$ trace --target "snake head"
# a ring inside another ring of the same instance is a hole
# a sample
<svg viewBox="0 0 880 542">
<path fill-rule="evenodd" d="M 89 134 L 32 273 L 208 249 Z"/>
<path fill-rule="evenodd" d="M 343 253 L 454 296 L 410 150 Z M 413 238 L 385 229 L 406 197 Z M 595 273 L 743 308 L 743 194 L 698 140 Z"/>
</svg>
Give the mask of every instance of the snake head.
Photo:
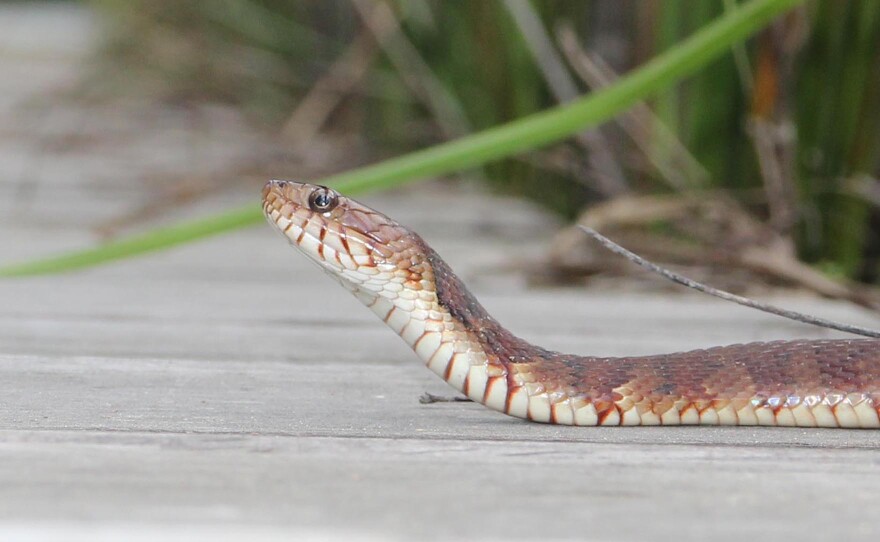
<svg viewBox="0 0 880 542">
<path fill-rule="evenodd" d="M 326 187 L 301 182 L 272 180 L 263 188 L 263 210 L 269 221 L 301 252 L 352 290 L 367 290 L 376 293 L 397 290 L 397 285 L 413 280 L 424 264 L 418 236 L 386 216 Z"/>
</svg>

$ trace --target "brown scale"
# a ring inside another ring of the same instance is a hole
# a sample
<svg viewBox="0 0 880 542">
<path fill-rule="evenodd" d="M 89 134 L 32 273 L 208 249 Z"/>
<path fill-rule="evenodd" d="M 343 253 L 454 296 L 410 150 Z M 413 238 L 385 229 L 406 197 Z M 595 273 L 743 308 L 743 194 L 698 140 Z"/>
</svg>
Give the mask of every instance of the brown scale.
<svg viewBox="0 0 880 542">
<path fill-rule="evenodd" d="M 631 391 L 631 401 L 651 408 L 659 415 L 679 401 L 694 405 L 701 410 L 709 407 L 722 408 L 732 401 L 737 410 L 751 401 L 754 406 L 770 405 L 775 407 L 794 406 L 806 396 L 833 404 L 836 395 L 863 394 L 877 407 L 880 403 L 880 341 L 868 339 L 844 340 L 805 340 L 742 344 L 660 355 L 616 358 L 567 355 L 537 347 L 515 336 L 492 318 L 439 256 L 419 239 L 433 269 L 439 301 L 469 332 L 483 347 L 491 362 L 508 369 L 514 364 L 527 364 L 517 368 L 530 373 L 535 381 L 542 382 L 548 390 L 559 390 L 594 404 L 600 414 L 609 412 L 624 397 L 614 390 L 624 386 Z"/>
<path fill-rule="evenodd" d="M 638 397 L 648 398 L 651 403 L 660 404 L 666 398 L 716 406 L 729 401 L 746 402 L 753 398 L 764 401 L 753 406 L 761 406 L 772 398 L 794 400 L 810 396 L 824 401 L 830 392 L 867 394 L 877 406 L 880 396 L 880 340 L 828 340 L 824 341 L 783 341 L 735 345 L 653 356 L 612 358 L 584 357 L 557 354 L 537 359 L 528 366 L 537 379 L 563 389 L 577 389 L 586 400 L 613 401 L 621 399 L 613 390 L 625 385 Z"/>
</svg>

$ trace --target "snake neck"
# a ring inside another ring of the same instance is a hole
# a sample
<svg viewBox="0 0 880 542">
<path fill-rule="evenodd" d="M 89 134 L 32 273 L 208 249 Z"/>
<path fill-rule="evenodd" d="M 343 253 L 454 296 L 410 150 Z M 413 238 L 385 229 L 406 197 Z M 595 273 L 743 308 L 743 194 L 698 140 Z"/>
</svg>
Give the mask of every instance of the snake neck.
<svg viewBox="0 0 880 542">
<path fill-rule="evenodd" d="M 443 260 L 431 249 L 427 248 L 427 260 L 433 272 L 436 295 L 436 303 L 458 324 L 462 331 L 470 337 L 470 342 L 479 342 L 479 349 L 486 353 L 494 363 L 509 369 L 512 365 L 546 358 L 556 354 L 532 344 L 516 336 L 494 319 Z"/>
<path fill-rule="evenodd" d="M 538 359 L 546 359 L 554 354 L 515 336 L 490 315 L 443 260 L 421 240 L 417 239 L 420 244 L 419 251 L 423 256 L 402 278 L 396 279 L 399 285 L 379 291 L 371 290 L 362 286 L 350 288 L 352 292 L 410 346 L 427 367 L 454 388 L 475 401 L 503 412 L 508 410 L 508 390 L 523 386 L 518 368 Z"/>
</svg>

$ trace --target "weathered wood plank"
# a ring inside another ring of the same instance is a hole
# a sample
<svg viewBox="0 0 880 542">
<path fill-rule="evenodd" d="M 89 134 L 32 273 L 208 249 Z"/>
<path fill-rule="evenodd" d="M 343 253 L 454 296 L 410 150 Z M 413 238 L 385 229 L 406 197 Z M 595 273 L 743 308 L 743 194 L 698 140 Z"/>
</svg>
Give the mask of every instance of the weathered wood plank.
<svg viewBox="0 0 880 542">
<path fill-rule="evenodd" d="M 335 536 L 383 533 L 394 539 L 603 540 L 710 539 L 726 541 L 789 537 L 808 533 L 815 538 L 868 538 L 878 531 L 870 515 L 876 491 L 876 453 L 869 450 L 835 450 L 788 447 L 602 444 L 336 438 L 227 435 L 189 435 L 144 433 L 22 432 L 0 442 L 0 477 L 16 490 L 16 499 L 5 501 L 0 517 L 40 522 L 49 514 L 57 521 L 76 521 L 84 517 L 126 525 L 246 525 L 287 527 L 292 535 L 315 530 Z"/>
<path fill-rule="evenodd" d="M 128 540 L 447 539 L 704 539 L 811 538 L 876 539 L 879 528 L 871 513 L 880 479 L 875 432 L 736 428 L 566 428 L 524 423 L 467 403 L 419 405 L 421 392 L 448 394 L 448 388 L 415 360 L 413 354 L 369 313 L 264 227 L 70 276 L 0 282 L 0 540 Z M 81 12 L 57 8 L 48 19 L 30 19 L 41 8 L 0 6 L 0 67 L 13 77 L 0 78 L 0 255 L 2 262 L 95 243 L 94 225 L 142 205 L 157 190 L 143 179 L 204 166 L 211 152 L 234 156 L 252 142 L 248 130 L 204 134 L 205 154 L 195 163 L 179 111 L 132 107 L 115 112 L 60 106 L 46 110 L 17 107 L 76 74 L 73 64 L 91 31 Z M 703 298 L 637 293 L 625 290 L 529 290 L 518 275 L 495 273 L 526 253 L 536 253 L 552 232 L 555 221 L 523 202 L 426 186 L 365 198 L 421 233 L 474 288 L 487 307 L 516 332 L 547 347 L 582 353 L 641 354 L 743 341 L 804 336 L 822 337 L 830 334 Z M 257 187 L 242 186 L 161 218 L 162 222 L 255 201 Z M 870 326 L 873 318 L 847 305 L 787 298 L 780 304 Z M 110 134 L 99 145 L 57 149 L 39 137 L 70 133 L 87 138 Z"/>
<path fill-rule="evenodd" d="M 471 403 L 421 405 L 417 400 L 423 391 L 444 394 L 450 389 L 421 366 L 390 363 L 380 359 L 365 359 L 358 363 L 316 358 L 309 362 L 235 361 L 201 361 L 178 359 L 124 359 L 109 357 L 34 357 L 2 355 L 0 363 L 0 431 L 60 431 L 188 433 L 417 439 L 552 441 L 592 443 L 753 445 L 810 447 L 873 448 L 878 438 L 872 431 L 810 431 L 799 429 L 737 428 L 578 428 L 528 423 L 496 413 Z"/>
</svg>

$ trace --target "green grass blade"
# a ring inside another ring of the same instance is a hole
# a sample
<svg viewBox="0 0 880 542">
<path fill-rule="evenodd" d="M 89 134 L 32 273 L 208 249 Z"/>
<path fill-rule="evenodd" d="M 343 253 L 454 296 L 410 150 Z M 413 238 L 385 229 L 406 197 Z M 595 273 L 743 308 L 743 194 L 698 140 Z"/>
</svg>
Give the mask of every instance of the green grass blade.
<svg viewBox="0 0 880 542">
<path fill-rule="evenodd" d="M 416 179 L 444 174 L 472 167 L 561 140 L 577 132 L 604 122 L 641 100 L 696 71 L 765 25 L 773 18 L 804 0 L 754 0 L 738 9 L 733 10 L 706 26 L 678 45 L 661 54 L 613 85 L 573 102 L 468 136 L 380 163 L 333 176 L 317 181 L 334 187 L 345 193 L 355 193 L 370 189 L 386 188 Z M 115 260 L 166 248 L 259 223 L 262 219 L 258 205 L 253 205 L 204 218 L 154 230 L 108 243 L 98 247 L 0 268 L 0 277 L 22 276 L 62 272 L 89 267 Z"/>
</svg>

